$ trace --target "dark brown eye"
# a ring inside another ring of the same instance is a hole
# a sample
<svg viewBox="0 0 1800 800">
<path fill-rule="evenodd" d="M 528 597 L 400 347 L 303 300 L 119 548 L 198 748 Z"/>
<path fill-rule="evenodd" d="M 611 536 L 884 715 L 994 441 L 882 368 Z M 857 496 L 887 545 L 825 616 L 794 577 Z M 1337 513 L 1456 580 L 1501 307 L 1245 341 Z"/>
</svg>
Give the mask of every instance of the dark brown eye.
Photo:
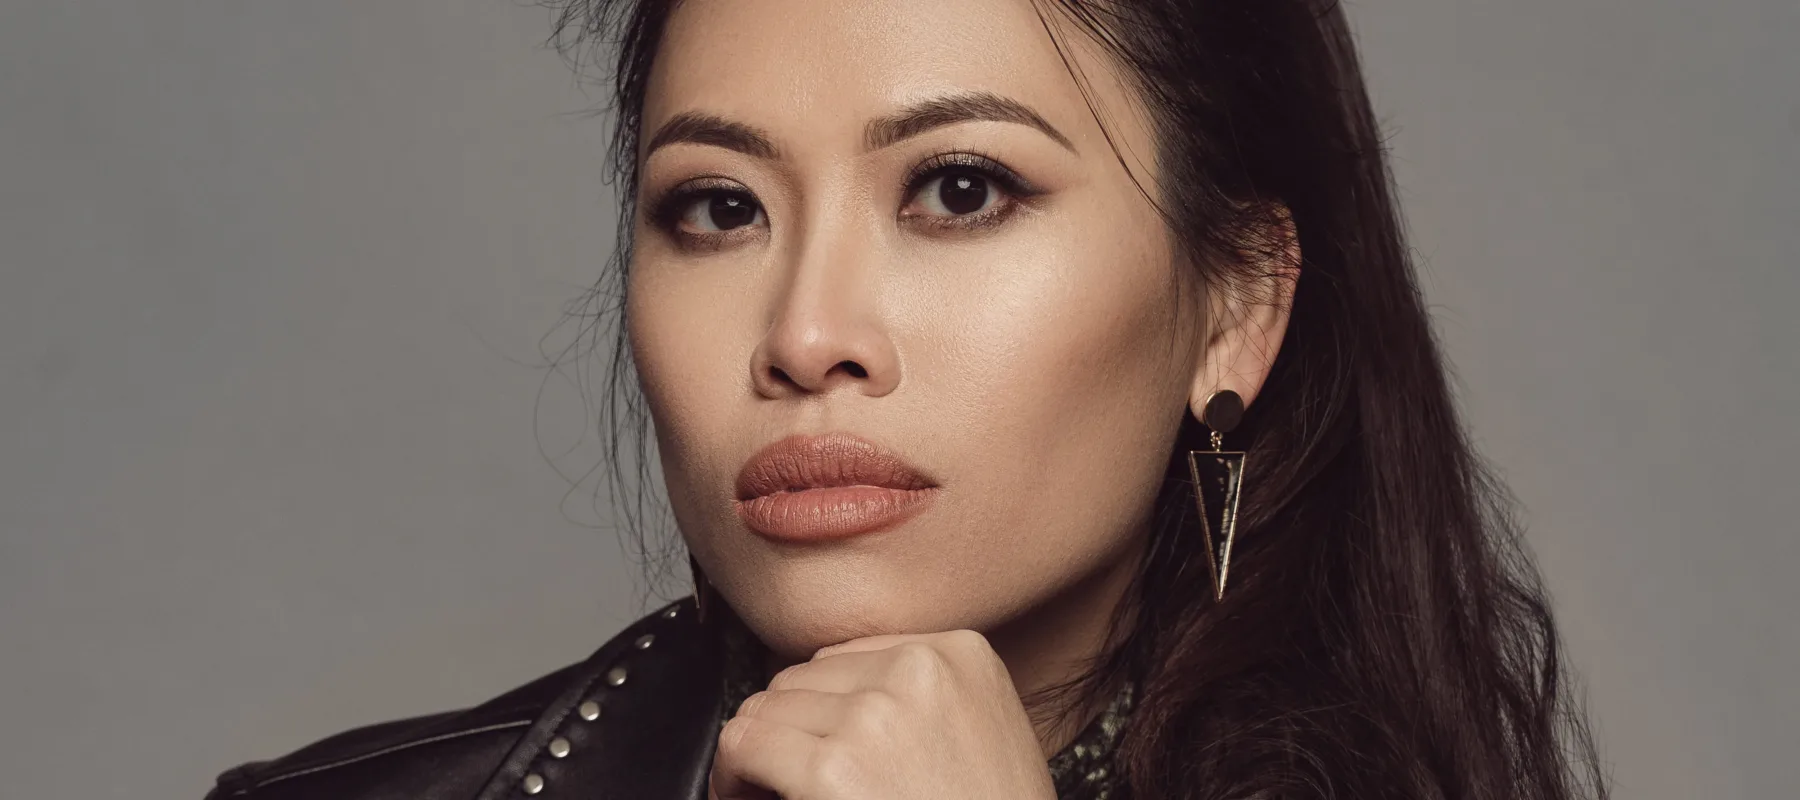
<svg viewBox="0 0 1800 800">
<path fill-rule="evenodd" d="M 979 212 L 988 207 L 994 195 L 988 180 L 984 176 L 971 172 L 948 172 L 934 178 L 921 187 L 921 198 L 930 214 L 942 216 L 962 216 Z"/>
<path fill-rule="evenodd" d="M 741 193 L 731 192 L 709 191 L 693 199 L 685 208 L 680 217 L 680 221 L 702 232 L 710 233 L 721 232 L 756 223 L 763 213 L 754 200 Z"/>
</svg>

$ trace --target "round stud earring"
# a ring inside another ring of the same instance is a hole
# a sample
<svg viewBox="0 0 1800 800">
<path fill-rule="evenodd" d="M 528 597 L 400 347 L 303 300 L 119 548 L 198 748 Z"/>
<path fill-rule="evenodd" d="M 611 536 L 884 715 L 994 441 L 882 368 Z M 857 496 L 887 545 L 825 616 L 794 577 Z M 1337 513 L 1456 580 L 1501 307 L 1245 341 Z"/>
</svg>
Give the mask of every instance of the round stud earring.
<svg viewBox="0 0 1800 800">
<path fill-rule="evenodd" d="M 1218 450 L 1221 444 L 1222 435 L 1235 429 L 1242 419 L 1244 408 L 1242 397 L 1235 391 L 1227 389 L 1216 390 L 1209 394 L 1202 406 L 1200 421 L 1210 429 L 1213 449 Z"/>
</svg>

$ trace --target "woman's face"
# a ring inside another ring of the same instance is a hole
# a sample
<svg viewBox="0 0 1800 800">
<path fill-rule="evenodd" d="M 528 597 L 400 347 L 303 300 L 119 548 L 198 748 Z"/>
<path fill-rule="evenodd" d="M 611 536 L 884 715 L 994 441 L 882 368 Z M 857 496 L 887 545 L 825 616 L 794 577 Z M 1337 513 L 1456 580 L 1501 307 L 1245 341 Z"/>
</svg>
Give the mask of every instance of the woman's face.
<svg viewBox="0 0 1800 800">
<path fill-rule="evenodd" d="M 689 0 L 672 16 L 657 55 L 642 119 L 640 208 L 628 289 L 628 335 L 653 417 L 668 490 L 679 528 L 713 584 L 766 644 L 795 659 L 828 644 L 876 633 L 995 628 L 1131 570 L 1202 356 L 1198 310 L 1176 302 L 1178 281 L 1165 228 L 1119 161 L 1121 153 L 1146 186 L 1154 185 L 1152 134 L 1119 74 L 1081 35 L 1064 36 L 1119 149 L 1115 152 L 1029 0 Z M 760 530 L 739 480 L 747 461 L 769 445 L 795 435 L 853 433 L 910 464 L 932 489 L 830 497 L 762 513 L 762 520 L 841 521 L 841 505 L 901 500 L 912 513 L 875 531 L 801 541 Z"/>
</svg>

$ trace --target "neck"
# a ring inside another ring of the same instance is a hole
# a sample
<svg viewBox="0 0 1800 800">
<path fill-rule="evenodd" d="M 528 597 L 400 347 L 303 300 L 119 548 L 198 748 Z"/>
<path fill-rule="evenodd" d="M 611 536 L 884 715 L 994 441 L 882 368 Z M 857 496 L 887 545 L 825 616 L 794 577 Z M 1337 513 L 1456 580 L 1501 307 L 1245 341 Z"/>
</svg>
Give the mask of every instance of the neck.
<svg viewBox="0 0 1800 800">
<path fill-rule="evenodd" d="M 984 633 L 1007 667 L 1015 687 L 1025 701 L 1046 759 L 1063 749 L 1110 702 L 1117 685 L 1095 687 L 1097 691 L 1071 696 L 1079 702 L 1071 708 L 1033 699 L 1037 692 L 1063 684 L 1088 670 L 1107 645 L 1113 617 L 1137 570 L 1147 537 L 1138 537 L 1116 560 L 1021 616 Z"/>
</svg>

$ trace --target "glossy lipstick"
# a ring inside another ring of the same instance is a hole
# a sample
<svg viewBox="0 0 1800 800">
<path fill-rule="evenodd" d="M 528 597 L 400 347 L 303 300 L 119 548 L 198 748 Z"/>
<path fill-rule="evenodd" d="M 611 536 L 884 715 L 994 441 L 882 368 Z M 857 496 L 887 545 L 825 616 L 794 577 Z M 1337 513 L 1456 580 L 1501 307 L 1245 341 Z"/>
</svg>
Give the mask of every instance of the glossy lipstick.
<svg viewBox="0 0 1800 800">
<path fill-rule="evenodd" d="M 755 454 L 740 471 L 736 485 L 736 509 L 749 528 L 763 536 L 784 541 L 805 542 L 845 538 L 895 526 L 923 510 L 935 496 L 937 483 L 898 457 L 859 437 L 841 433 L 815 436 L 793 436 L 777 441 Z"/>
</svg>

